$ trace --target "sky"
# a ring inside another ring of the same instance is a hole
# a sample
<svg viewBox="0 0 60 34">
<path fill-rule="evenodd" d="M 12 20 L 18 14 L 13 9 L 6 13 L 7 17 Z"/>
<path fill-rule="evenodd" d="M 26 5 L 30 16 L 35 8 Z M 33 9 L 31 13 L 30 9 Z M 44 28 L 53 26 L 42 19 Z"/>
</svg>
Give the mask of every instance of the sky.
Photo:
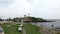
<svg viewBox="0 0 60 34">
<path fill-rule="evenodd" d="M 28 15 L 29 12 L 30 14 L 30 16 L 38 17 L 46 19 L 60 19 L 60 0 L 0 0 L 0 18 L 5 18 L 3 19 L 7 18 L 12 17 L 10 18 L 18 17 L 22 17 L 24 15 Z"/>
</svg>

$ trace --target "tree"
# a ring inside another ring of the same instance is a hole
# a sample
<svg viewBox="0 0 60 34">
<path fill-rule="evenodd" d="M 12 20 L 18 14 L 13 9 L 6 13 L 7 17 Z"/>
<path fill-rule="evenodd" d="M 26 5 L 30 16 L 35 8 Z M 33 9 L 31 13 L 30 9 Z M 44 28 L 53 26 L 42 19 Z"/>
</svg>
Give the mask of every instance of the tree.
<svg viewBox="0 0 60 34">
<path fill-rule="evenodd" d="M 12 20 L 15 22 L 21 21 L 21 19 L 17 17 Z"/>
<path fill-rule="evenodd" d="M 0 21 L 2 21 L 1 17 L 0 16 Z"/>
<path fill-rule="evenodd" d="M 11 19 L 10 16 L 7 20 L 8 21 L 12 20 Z"/>
<path fill-rule="evenodd" d="M 10 16 L 9 18 L 9 22 L 11 20 Z"/>
</svg>

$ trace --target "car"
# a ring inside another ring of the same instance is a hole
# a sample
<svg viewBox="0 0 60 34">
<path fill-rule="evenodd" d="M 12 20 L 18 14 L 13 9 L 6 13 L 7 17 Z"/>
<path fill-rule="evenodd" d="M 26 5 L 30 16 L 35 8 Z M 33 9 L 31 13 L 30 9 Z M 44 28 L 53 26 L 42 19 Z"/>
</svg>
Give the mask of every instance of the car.
<svg viewBox="0 0 60 34">
<path fill-rule="evenodd" d="M 18 27 L 18 31 L 21 31 L 22 33 L 23 28 L 22 27 Z"/>
<path fill-rule="evenodd" d="M 0 28 L 0 34 L 4 34 L 4 32 L 1 26 Z"/>
<path fill-rule="evenodd" d="M 18 26 L 23 27 L 22 23 L 21 25 Z"/>
</svg>

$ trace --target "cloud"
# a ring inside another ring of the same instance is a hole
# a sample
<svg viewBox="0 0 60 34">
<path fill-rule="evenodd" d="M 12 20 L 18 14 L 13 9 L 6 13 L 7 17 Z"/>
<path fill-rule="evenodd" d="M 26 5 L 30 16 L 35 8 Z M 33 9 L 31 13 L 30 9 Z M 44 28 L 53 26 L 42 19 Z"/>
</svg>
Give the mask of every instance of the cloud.
<svg viewBox="0 0 60 34">
<path fill-rule="evenodd" d="M 0 8 L 2 8 L 6 7 L 14 2 L 11 0 L 0 0 Z"/>
<path fill-rule="evenodd" d="M 3 5 L 4 7 L 0 8 L 0 15 L 2 18 L 15 17 L 19 17 L 24 15 L 25 14 L 31 13 L 30 12 L 31 4 L 24 0 L 10 0 L 12 1 L 8 0 L 6 2 L 8 3 L 6 4 L 7 6 L 4 6 L 4 3 L 3 3 L 2 7 Z M 12 2 L 12 3 L 11 4 L 11 2 Z M 0 7 L 1 7 L 1 6 L 0 5 Z"/>
<path fill-rule="evenodd" d="M 60 1 L 59 3 L 60 0 L 36 0 L 36 2 L 33 2 L 35 3 L 31 6 L 33 7 L 32 12 L 32 16 L 41 17 L 47 19 L 60 19 L 59 13 L 60 15 L 60 9 L 59 11 L 60 7 Z"/>
<path fill-rule="evenodd" d="M 25 15 L 23 14 L 27 14 L 30 13 L 31 15 L 32 16 L 39 17 L 47 19 L 55 19 L 60 18 L 59 13 L 60 15 L 60 1 L 59 3 L 60 0 L 0 0 L 0 15 L 2 18 L 15 17 L 19 17 Z"/>
<path fill-rule="evenodd" d="M 31 4 L 33 4 L 35 0 L 25 0 L 27 1 Z"/>
</svg>

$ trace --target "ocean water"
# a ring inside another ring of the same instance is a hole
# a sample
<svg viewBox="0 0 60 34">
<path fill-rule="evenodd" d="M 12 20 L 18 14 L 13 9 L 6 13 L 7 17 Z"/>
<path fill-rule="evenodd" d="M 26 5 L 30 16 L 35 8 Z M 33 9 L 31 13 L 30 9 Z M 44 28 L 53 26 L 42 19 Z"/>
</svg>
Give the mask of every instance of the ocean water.
<svg viewBox="0 0 60 34">
<path fill-rule="evenodd" d="M 32 23 L 32 24 L 40 26 L 43 25 L 44 27 L 48 27 L 52 28 L 52 23 L 53 25 L 53 27 L 60 27 L 60 19 L 56 19 L 52 22 L 42 22 Z M 52 20 L 51 19 L 51 21 L 52 21 Z"/>
</svg>

